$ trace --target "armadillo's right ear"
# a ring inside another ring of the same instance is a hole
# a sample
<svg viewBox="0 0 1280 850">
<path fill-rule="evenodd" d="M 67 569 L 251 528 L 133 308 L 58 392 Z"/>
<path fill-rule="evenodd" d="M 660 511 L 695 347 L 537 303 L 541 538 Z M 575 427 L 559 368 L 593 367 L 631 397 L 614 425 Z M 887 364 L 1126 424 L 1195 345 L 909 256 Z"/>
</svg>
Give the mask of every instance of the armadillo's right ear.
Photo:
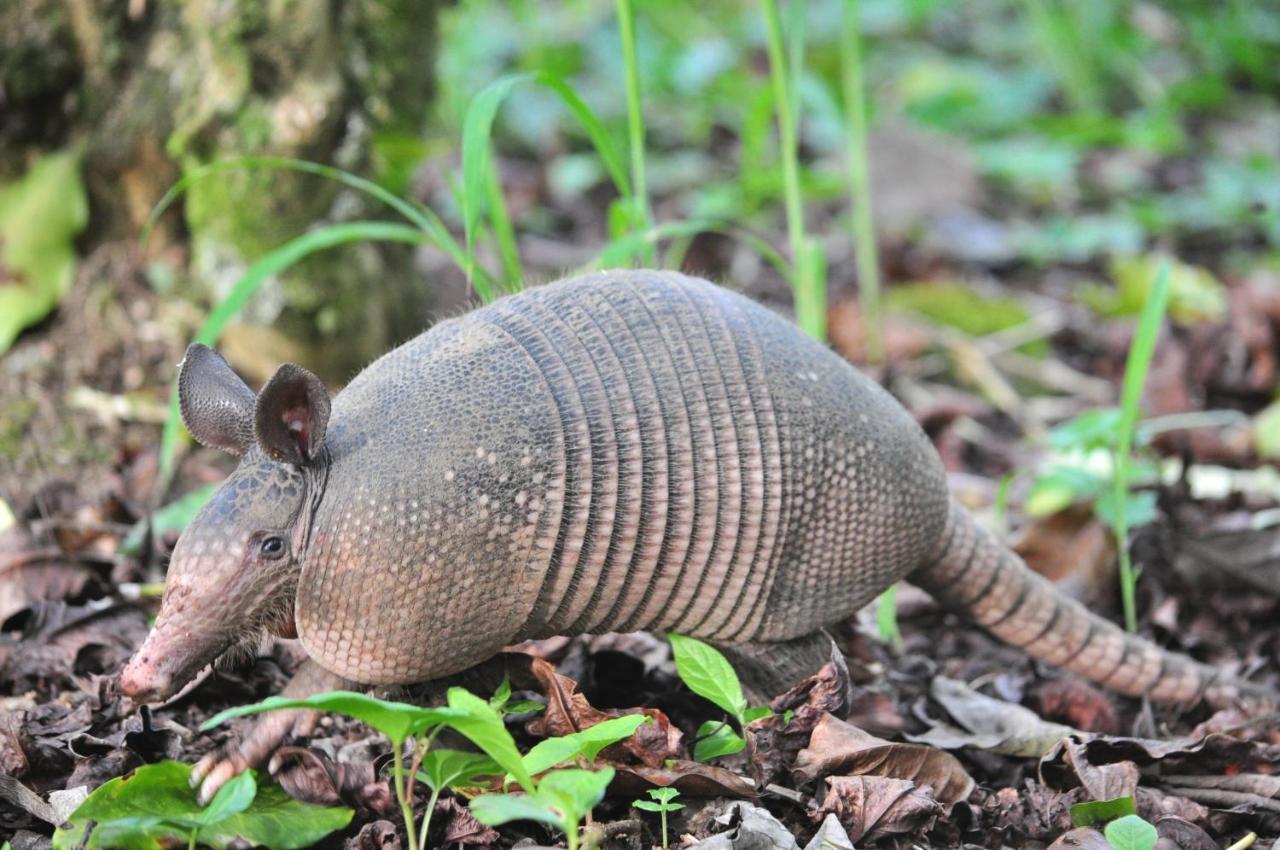
<svg viewBox="0 0 1280 850">
<path fill-rule="evenodd" d="M 216 351 L 200 343 L 191 343 L 179 368 L 178 391 L 181 415 L 188 430 L 203 445 L 223 450 L 235 456 L 241 456 L 253 442 L 254 394 Z"/>
</svg>

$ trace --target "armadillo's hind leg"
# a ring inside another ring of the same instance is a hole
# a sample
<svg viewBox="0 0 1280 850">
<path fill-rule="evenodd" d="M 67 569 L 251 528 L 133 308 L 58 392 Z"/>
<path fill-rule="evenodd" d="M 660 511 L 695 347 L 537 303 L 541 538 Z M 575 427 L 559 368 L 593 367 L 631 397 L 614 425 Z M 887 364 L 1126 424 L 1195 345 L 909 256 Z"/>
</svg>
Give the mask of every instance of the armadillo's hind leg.
<svg viewBox="0 0 1280 850">
<path fill-rule="evenodd" d="M 790 641 L 725 644 L 717 644 L 736 671 L 742 683 L 748 701 L 752 706 L 767 705 L 770 700 L 815 673 L 832 658 L 832 653 L 839 651 L 831 637 L 824 631 L 820 630 Z"/>
<path fill-rule="evenodd" d="M 198 800 L 205 806 L 224 784 L 244 771 L 262 764 L 292 735 L 308 735 L 314 728 L 319 712 L 304 710 L 283 710 L 271 712 L 252 718 L 252 725 L 246 734 L 235 737 L 203 758 L 193 769 L 190 782 L 199 787 Z M 300 699 L 330 690 L 354 689 L 358 686 L 326 670 L 308 657 L 282 692 L 283 697 Z"/>
</svg>

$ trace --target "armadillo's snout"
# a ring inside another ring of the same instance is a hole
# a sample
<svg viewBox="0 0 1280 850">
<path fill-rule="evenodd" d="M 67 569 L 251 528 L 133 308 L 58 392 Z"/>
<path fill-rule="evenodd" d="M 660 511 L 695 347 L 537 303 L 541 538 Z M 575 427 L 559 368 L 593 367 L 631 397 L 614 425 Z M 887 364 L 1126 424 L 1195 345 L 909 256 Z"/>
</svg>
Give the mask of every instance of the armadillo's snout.
<svg viewBox="0 0 1280 850">
<path fill-rule="evenodd" d="M 160 670 L 157 664 L 143 650 L 132 658 L 120 674 L 119 685 L 120 691 L 138 704 L 160 701 L 167 697 L 172 690 L 171 677 Z"/>
</svg>

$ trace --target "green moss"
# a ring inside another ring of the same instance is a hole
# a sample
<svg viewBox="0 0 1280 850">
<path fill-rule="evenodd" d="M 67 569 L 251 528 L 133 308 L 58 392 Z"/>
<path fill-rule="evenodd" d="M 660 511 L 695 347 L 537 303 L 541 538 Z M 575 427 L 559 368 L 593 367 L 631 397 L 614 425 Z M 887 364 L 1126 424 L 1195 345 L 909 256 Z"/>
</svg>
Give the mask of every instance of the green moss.
<svg viewBox="0 0 1280 850">
<path fill-rule="evenodd" d="M 885 294 L 886 307 L 891 310 L 916 313 L 936 324 L 954 328 L 972 336 L 982 336 L 1026 323 L 1031 318 L 1027 309 L 1015 299 L 1000 297 L 987 297 L 958 281 L 916 283 L 893 287 Z M 1048 352 L 1044 341 L 1036 341 L 1020 348 L 1026 353 L 1043 357 Z"/>
</svg>

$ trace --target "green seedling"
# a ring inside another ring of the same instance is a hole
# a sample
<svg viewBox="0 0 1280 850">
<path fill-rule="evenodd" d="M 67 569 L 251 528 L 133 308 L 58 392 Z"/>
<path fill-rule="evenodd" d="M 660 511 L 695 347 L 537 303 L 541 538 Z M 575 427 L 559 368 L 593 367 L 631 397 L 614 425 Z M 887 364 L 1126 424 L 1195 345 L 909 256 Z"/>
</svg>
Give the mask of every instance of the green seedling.
<svg viewBox="0 0 1280 850">
<path fill-rule="evenodd" d="M 634 807 L 642 810 L 660 813 L 662 834 L 662 844 L 663 850 L 667 850 L 669 845 L 668 836 L 667 814 L 684 808 L 683 804 L 672 802 L 679 793 L 674 787 L 653 788 L 646 792 L 653 800 L 637 800 L 632 803 Z"/>
<path fill-rule="evenodd" d="M 1108 823 L 1104 830 L 1104 836 L 1114 850 L 1153 850 L 1158 839 L 1158 833 L 1154 826 L 1135 814 L 1128 814 Z"/>
<path fill-rule="evenodd" d="M 489 699 L 489 704 L 502 715 L 513 714 L 519 714 L 532 711 L 540 711 L 546 708 L 544 704 L 533 700 L 518 700 L 512 701 L 512 692 L 509 679 L 504 673 L 503 679 L 495 691 L 494 695 Z"/>
<path fill-rule="evenodd" d="M 487 755 L 448 749 L 431 749 L 421 757 L 421 769 L 417 773 L 417 779 L 427 785 L 432 791 L 419 829 L 419 847 L 425 847 L 432 816 L 441 792 L 447 789 L 474 787 L 478 777 L 495 775 L 502 772 L 497 763 Z"/>
<path fill-rule="evenodd" d="M 1108 800 L 1084 802 L 1072 805 L 1070 812 L 1072 824 L 1077 827 L 1089 827 L 1103 825 L 1113 820 L 1129 815 L 1137 814 L 1136 799 L 1132 796 L 1125 796 Z"/>
<path fill-rule="evenodd" d="M 579 824 L 601 800 L 614 775 L 614 769 L 606 767 L 600 770 L 566 769 L 548 773 L 539 781 L 534 791 L 522 794 L 490 794 L 479 796 L 471 801 L 470 808 L 472 815 L 481 823 L 494 826 L 517 820 L 533 820 L 548 824 L 561 830 L 565 834 L 569 850 L 577 850 L 579 845 Z"/>
<path fill-rule="evenodd" d="M 703 761 L 741 751 L 747 744 L 739 733 L 752 721 L 771 713 L 768 707 L 748 707 L 739 678 L 724 655 L 712 646 L 696 639 L 670 632 L 668 637 L 671 644 L 678 674 L 692 691 L 720 708 L 736 720 L 740 730 L 735 731 L 722 721 L 706 721 L 699 729 L 694 748 L 694 758 Z"/>
<path fill-rule="evenodd" d="M 231 718 L 282 709 L 307 709 L 336 712 L 362 721 L 388 737 L 392 745 L 394 786 L 411 848 L 422 848 L 413 814 L 413 784 L 417 772 L 416 767 L 406 770 L 403 751 L 405 742 L 413 739 L 415 759 L 421 761 L 438 731 L 445 727 L 451 728 L 468 738 L 526 790 L 533 791 L 534 783 L 524 766 L 514 741 L 504 725 L 500 714 L 486 701 L 456 686 L 448 691 L 446 708 L 423 708 L 405 703 L 386 701 L 355 692 L 333 691 L 304 699 L 270 698 L 260 703 L 225 710 L 202 725 L 202 729 L 211 728 Z"/>
<path fill-rule="evenodd" d="M 533 747 L 523 758 L 524 767 L 530 775 L 535 775 L 558 765 L 579 760 L 592 763 L 603 749 L 632 736 L 640 726 L 649 721 L 649 717 L 642 714 L 630 714 L 608 720 L 569 735 L 545 739 Z"/>
<path fill-rule="evenodd" d="M 191 766 L 167 761 L 141 767 L 129 775 L 108 781 L 93 792 L 53 835 L 54 850 L 122 848 L 126 850 L 157 850 L 183 840 L 190 849 L 200 844 L 223 849 L 237 839 L 274 850 L 291 850 L 312 845 L 331 832 L 347 826 L 354 812 L 345 807 L 323 808 L 297 802 L 276 786 L 258 788 L 253 771 L 239 775 L 221 788 L 207 807 L 200 807 L 190 783 Z"/>
</svg>

